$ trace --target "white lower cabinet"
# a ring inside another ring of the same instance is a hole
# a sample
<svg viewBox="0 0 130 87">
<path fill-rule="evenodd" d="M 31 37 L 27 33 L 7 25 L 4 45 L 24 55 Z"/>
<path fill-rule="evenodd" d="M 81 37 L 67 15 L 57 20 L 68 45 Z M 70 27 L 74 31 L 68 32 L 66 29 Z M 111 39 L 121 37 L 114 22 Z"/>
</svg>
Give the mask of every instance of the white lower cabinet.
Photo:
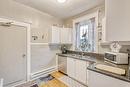
<svg viewBox="0 0 130 87">
<path fill-rule="evenodd" d="M 67 58 L 67 73 L 70 77 L 75 78 L 75 59 L 71 58 Z"/>
<path fill-rule="evenodd" d="M 76 80 L 77 80 L 85 84 L 86 84 L 87 80 L 87 75 L 86 77 L 87 73 L 86 74 L 87 70 L 87 66 L 86 61 L 78 60 L 76 60 L 75 64 L 76 62 L 75 67 L 76 72 L 75 70 L 76 76 L 75 75 Z"/>
<path fill-rule="evenodd" d="M 82 83 L 87 85 L 87 67 L 88 63 L 87 65 L 88 62 L 85 61 L 72 58 L 67 58 L 67 74 L 71 77 Z"/>
<path fill-rule="evenodd" d="M 109 76 L 107 76 L 103 74 L 102 74 L 92 71 L 89 70 L 88 72 L 89 76 L 88 83 L 88 87 L 130 87 L 130 83 L 117 79 Z"/>
</svg>

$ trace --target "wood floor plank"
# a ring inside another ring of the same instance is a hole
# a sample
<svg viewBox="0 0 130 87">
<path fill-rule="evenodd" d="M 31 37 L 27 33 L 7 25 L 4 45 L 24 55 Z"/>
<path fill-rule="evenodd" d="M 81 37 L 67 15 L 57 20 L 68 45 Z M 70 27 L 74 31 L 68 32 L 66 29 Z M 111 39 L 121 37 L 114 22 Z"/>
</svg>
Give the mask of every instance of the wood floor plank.
<svg viewBox="0 0 130 87">
<path fill-rule="evenodd" d="M 68 86 L 56 79 L 52 79 L 54 80 L 49 81 L 45 84 L 44 84 L 41 86 L 39 87 L 68 87 Z"/>
<path fill-rule="evenodd" d="M 57 79 L 60 78 L 64 76 L 65 76 L 65 75 L 59 72 L 55 72 L 51 74 L 51 75 L 55 78 L 47 82 L 40 83 L 40 86 L 38 87 L 69 87 L 67 85 Z M 31 81 L 33 82 L 29 82 L 25 84 L 18 86 L 16 87 L 30 87 L 31 85 L 35 83 L 35 81 Z"/>
<path fill-rule="evenodd" d="M 55 72 L 50 75 L 56 78 L 60 78 L 64 76 L 65 75 L 60 72 Z"/>
</svg>

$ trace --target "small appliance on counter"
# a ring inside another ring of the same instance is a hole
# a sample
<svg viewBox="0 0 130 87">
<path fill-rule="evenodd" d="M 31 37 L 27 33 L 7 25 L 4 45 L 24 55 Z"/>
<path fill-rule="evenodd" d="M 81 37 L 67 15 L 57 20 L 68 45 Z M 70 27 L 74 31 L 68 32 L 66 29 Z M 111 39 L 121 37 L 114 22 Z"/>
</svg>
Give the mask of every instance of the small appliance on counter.
<svg viewBox="0 0 130 87">
<path fill-rule="evenodd" d="M 127 66 L 129 62 L 129 58 L 128 53 L 120 53 L 120 49 L 123 47 L 118 43 L 120 42 L 113 42 L 113 44 L 112 42 L 110 46 L 111 52 L 106 52 L 105 55 L 104 60 L 112 63 L 122 65 L 123 64 L 127 64 Z"/>
<path fill-rule="evenodd" d="M 106 52 L 105 55 L 104 60 L 107 61 L 108 61 L 115 64 L 120 64 L 118 65 L 123 64 L 128 64 L 128 53 L 120 53 L 110 52 Z"/>
<path fill-rule="evenodd" d="M 62 46 L 61 47 L 62 54 L 67 54 L 67 47 L 64 45 Z"/>
</svg>

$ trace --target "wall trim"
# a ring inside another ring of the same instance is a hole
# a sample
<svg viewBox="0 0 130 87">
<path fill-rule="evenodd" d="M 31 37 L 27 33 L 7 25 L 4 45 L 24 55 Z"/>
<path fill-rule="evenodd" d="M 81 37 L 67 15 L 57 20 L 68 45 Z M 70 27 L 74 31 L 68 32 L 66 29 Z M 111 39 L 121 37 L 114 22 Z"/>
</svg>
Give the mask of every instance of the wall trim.
<svg viewBox="0 0 130 87">
<path fill-rule="evenodd" d="M 48 68 L 34 73 L 31 73 L 31 79 L 36 79 L 43 76 L 50 74 L 55 71 L 57 71 L 57 66 L 55 66 Z"/>
</svg>

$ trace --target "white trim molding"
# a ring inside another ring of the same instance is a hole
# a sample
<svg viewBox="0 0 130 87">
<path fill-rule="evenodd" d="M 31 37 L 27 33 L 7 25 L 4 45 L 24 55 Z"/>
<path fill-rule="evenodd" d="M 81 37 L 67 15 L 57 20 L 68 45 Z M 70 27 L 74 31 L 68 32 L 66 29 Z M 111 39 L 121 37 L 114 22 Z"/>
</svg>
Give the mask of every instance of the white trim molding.
<svg viewBox="0 0 130 87">
<path fill-rule="evenodd" d="M 49 43 L 31 43 L 31 45 L 49 45 Z"/>
<path fill-rule="evenodd" d="M 96 22 L 95 30 L 96 28 L 95 33 L 96 31 L 95 35 L 96 41 L 96 45 L 95 49 L 96 47 L 96 52 L 98 52 L 98 12 L 100 11 L 96 11 L 96 12 L 91 13 L 81 17 L 77 18 L 73 20 L 73 48 L 71 49 L 75 50 L 76 45 L 75 47 L 76 43 L 75 40 L 76 42 L 76 29 L 75 24 L 85 20 L 88 20 L 92 18 L 95 18 L 95 24 Z"/>
<path fill-rule="evenodd" d="M 32 81 L 34 79 L 40 78 L 39 77 L 45 76 L 52 73 L 53 72 L 57 71 L 57 66 L 53 66 L 51 67 L 46 69 L 33 73 L 31 73 L 31 77 Z"/>
</svg>

